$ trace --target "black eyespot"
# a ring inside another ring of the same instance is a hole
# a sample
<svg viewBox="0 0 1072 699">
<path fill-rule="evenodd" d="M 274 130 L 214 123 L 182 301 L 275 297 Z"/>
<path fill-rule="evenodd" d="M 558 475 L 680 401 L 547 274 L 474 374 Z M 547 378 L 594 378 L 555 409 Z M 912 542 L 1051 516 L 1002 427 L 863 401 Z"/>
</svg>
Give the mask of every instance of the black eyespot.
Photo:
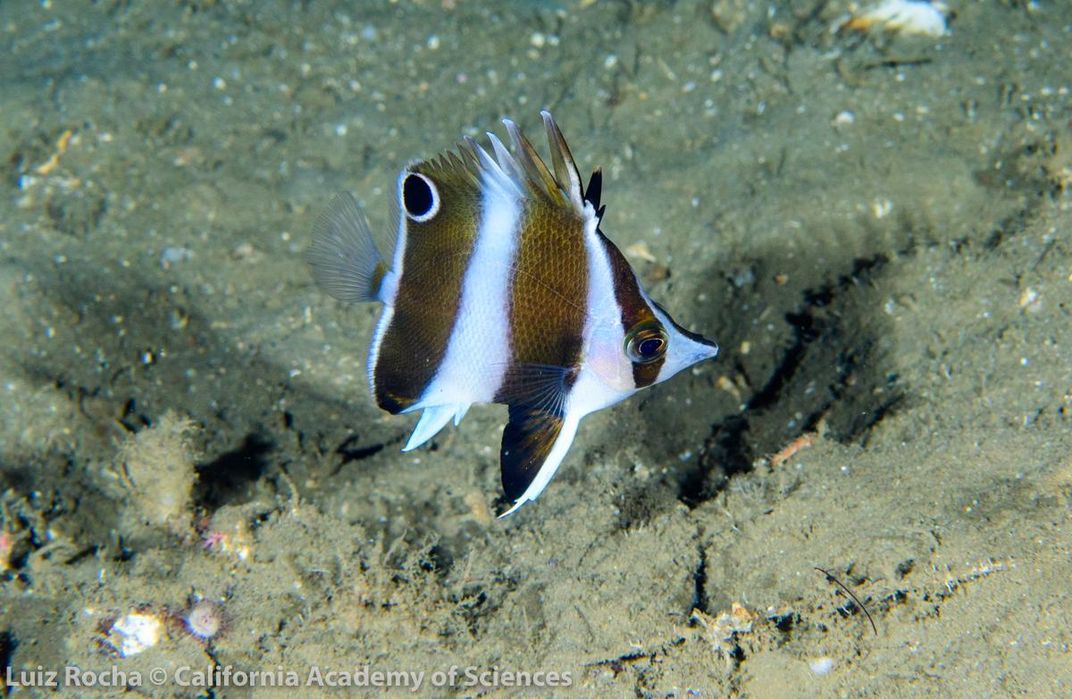
<svg viewBox="0 0 1072 699">
<path fill-rule="evenodd" d="M 407 217 L 417 222 L 423 222 L 429 220 L 437 214 L 439 206 L 439 197 L 434 183 L 427 177 L 418 173 L 409 173 L 404 176 L 401 188 L 401 197 L 404 211 Z"/>
<path fill-rule="evenodd" d="M 656 321 L 651 321 L 637 324 L 625 336 L 625 350 L 628 358 L 634 363 L 645 364 L 655 362 L 664 356 L 668 346 L 668 336 L 661 324 Z"/>
</svg>

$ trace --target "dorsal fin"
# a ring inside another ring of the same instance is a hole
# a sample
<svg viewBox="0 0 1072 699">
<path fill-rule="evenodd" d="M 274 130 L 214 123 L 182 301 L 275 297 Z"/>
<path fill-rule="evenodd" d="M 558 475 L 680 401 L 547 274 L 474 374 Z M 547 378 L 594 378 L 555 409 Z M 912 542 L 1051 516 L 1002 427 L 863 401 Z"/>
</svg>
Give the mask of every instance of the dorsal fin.
<svg viewBox="0 0 1072 699">
<path fill-rule="evenodd" d="M 545 110 L 540 112 L 548 135 L 548 139 L 551 150 L 552 163 L 559 188 L 565 190 L 571 200 L 578 208 L 583 209 L 583 203 L 581 179 L 573 157 L 560 130 L 549 112 Z"/>
<path fill-rule="evenodd" d="M 564 192 L 531 143 L 512 120 L 504 118 L 503 122 L 507 129 L 513 149 L 512 156 L 516 163 L 516 169 L 525 180 L 526 188 L 531 191 L 548 196 L 554 201 L 559 202 L 565 198 L 568 202 L 568 195 Z"/>
<path fill-rule="evenodd" d="M 553 205 L 570 207 L 584 216 L 585 206 L 581 182 L 574 159 L 562 135 L 549 112 L 543 111 L 541 115 L 544 121 L 551 152 L 551 169 L 547 166 L 531 143 L 512 120 L 504 119 L 512 149 L 512 153 L 492 134 L 488 134 L 501 169 L 516 179 L 518 185 L 527 192 L 549 199 Z"/>
<path fill-rule="evenodd" d="M 511 183 L 515 194 L 533 193 L 549 198 L 554 204 L 569 206 L 583 214 L 586 202 L 590 202 L 595 210 L 599 209 L 601 174 L 598 169 L 589 181 L 587 189 L 583 187 L 575 160 L 557 124 L 547 110 L 540 112 L 546 129 L 551 153 L 551 169 L 514 121 L 503 119 L 512 148 L 508 149 L 495 134 L 487 132 L 494 156 L 468 136 L 454 150 L 444 152 L 422 163 L 429 175 L 438 172 L 461 176 L 477 186 L 490 182 L 502 186 Z"/>
<path fill-rule="evenodd" d="M 473 187 L 474 191 L 478 191 L 484 170 L 484 164 L 472 147 L 476 145 L 464 140 L 453 150 L 446 151 L 424 162 L 411 163 L 406 169 L 412 171 L 418 169 L 424 170 L 429 176 L 439 175 L 454 178 L 459 178 Z"/>
<path fill-rule="evenodd" d="M 591 204 L 596 211 L 597 217 L 601 220 L 606 207 L 600 205 L 602 185 L 602 172 L 600 167 L 593 171 L 593 172 L 585 189 L 583 197 L 585 201 Z"/>
</svg>

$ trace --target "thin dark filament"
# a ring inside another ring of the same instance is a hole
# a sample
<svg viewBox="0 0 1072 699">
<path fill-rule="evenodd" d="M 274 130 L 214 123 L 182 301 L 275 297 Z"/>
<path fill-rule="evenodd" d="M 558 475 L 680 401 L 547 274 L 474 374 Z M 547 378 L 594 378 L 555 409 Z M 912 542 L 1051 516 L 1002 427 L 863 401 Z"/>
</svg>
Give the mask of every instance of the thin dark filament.
<svg viewBox="0 0 1072 699">
<path fill-rule="evenodd" d="M 875 623 L 866 606 L 857 598 L 855 594 L 830 572 L 820 567 L 815 567 L 816 570 L 822 573 L 826 576 L 828 582 L 831 581 L 837 584 L 854 602 L 865 614 L 877 637 L 878 633 Z"/>
</svg>

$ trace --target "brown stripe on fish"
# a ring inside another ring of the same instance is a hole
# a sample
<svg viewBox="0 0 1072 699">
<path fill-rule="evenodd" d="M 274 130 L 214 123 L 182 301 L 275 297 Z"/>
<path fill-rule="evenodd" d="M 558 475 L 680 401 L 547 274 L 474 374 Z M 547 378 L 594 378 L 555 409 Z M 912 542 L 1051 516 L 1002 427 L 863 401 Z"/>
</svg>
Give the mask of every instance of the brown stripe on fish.
<svg viewBox="0 0 1072 699">
<path fill-rule="evenodd" d="M 444 356 L 460 304 L 465 270 L 471 256 L 479 225 L 481 212 L 478 159 L 471 147 L 461 144 L 458 153 L 447 153 L 432 160 L 415 163 L 402 173 L 399 183 L 405 242 L 401 275 L 390 322 L 385 330 L 373 374 L 377 403 L 386 411 L 398 413 L 413 405 L 433 378 Z"/>
<path fill-rule="evenodd" d="M 509 302 L 511 341 L 514 367 L 531 365 L 572 369 L 579 364 L 586 315 L 588 280 L 588 260 L 582 232 L 584 224 L 581 214 L 567 202 L 554 202 L 543 196 L 535 196 L 526 203 L 522 217 L 519 246 L 513 269 Z M 531 380 L 530 371 L 509 371 L 499 396 L 508 400 L 524 392 L 524 387 L 516 385 L 516 381 Z M 567 392 L 577 374 L 572 370 L 563 374 L 564 388 Z"/>
<path fill-rule="evenodd" d="M 606 252 L 612 272 L 615 295 L 620 311 L 620 316 L 623 330 L 628 338 L 631 330 L 648 328 L 661 330 L 662 326 L 645 300 L 640 290 L 635 274 L 622 253 L 601 231 L 597 231 Z M 633 376 L 635 387 L 639 389 L 653 384 L 657 378 L 664 362 L 665 354 L 660 354 L 659 358 L 646 362 L 638 362 L 632 359 Z"/>
</svg>

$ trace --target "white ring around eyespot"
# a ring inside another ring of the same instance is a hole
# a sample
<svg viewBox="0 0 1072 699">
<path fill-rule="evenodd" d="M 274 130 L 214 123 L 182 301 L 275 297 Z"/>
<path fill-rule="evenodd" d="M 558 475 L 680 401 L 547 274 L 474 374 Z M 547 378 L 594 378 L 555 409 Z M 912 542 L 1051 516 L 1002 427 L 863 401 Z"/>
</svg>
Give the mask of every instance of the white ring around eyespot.
<svg viewBox="0 0 1072 699">
<path fill-rule="evenodd" d="M 400 207 L 406 217 L 411 220 L 419 223 L 429 221 L 438 213 L 440 202 L 438 191 L 433 181 L 420 173 L 410 171 L 404 173 L 400 179 L 398 193 Z M 405 203 L 404 192 L 406 180 L 411 176 L 419 178 L 428 186 L 432 199 L 431 205 L 427 212 L 419 216 L 412 215 L 407 209 Z"/>
</svg>

